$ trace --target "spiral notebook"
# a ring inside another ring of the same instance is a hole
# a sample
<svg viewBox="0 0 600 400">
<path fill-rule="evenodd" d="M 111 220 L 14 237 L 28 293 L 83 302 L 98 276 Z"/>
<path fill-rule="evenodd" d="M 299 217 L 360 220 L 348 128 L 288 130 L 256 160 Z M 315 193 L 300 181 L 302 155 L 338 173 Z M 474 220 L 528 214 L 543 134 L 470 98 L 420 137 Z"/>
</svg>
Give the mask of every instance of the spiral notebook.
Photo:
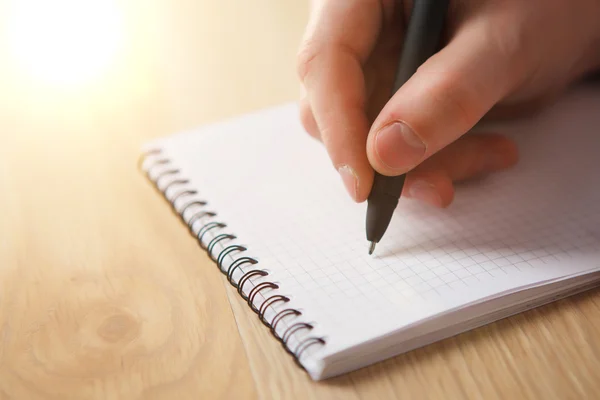
<svg viewBox="0 0 600 400">
<path fill-rule="evenodd" d="M 540 115 L 503 126 L 502 131 L 513 136 L 518 144 L 522 160 L 511 170 L 459 186 L 452 206 L 443 211 L 402 197 L 386 235 L 371 257 L 365 235 L 366 205 L 351 202 L 321 143 L 309 137 L 301 127 L 296 103 L 278 105 L 155 140 L 144 145 L 141 169 L 215 263 L 227 284 L 233 285 L 248 304 L 247 312 L 254 312 L 294 361 L 316 381 L 351 371 L 523 311 L 593 287 L 600 283 L 600 112 L 600 86 L 578 87 Z"/>
</svg>

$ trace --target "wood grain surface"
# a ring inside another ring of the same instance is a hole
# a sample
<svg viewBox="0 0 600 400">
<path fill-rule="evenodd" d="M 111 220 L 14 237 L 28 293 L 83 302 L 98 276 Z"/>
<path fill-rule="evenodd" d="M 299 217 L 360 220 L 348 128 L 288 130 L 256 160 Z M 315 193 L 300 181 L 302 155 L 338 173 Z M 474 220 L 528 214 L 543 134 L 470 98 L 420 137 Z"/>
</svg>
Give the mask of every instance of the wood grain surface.
<svg viewBox="0 0 600 400">
<path fill-rule="evenodd" d="M 482 399 L 519 398 L 564 399 L 597 398 L 600 391 L 600 290 L 566 299 L 325 382 L 314 383 L 294 363 L 240 298 L 137 169 L 138 148 L 144 140 L 243 112 L 298 98 L 299 89 L 294 67 L 296 51 L 308 17 L 308 3 L 299 0 L 207 1 L 128 0 L 120 2 L 128 27 L 128 50 L 111 73 L 87 87 L 72 89 L 49 87 L 26 77 L 14 62 L 3 36 L 0 47 L 0 399 L 345 399 L 466 398 Z"/>
</svg>

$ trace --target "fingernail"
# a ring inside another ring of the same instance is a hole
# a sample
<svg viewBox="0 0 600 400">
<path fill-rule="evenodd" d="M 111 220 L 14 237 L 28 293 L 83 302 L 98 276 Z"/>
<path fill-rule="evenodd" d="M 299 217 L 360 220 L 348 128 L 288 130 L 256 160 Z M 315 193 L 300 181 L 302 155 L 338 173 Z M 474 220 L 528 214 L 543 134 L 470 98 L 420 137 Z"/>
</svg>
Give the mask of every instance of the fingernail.
<svg viewBox="0 0 600 400">
<path fill-rule="evenodd" d="M 350 166 L 345 165 L 337 169 L 345 186 L 352 199 L 356 201 L 358 189 L 358 177 L 354 170 Z"/>
<path fill-rule="evenodd" d="M 442 201 L 440 196 L 437 191 L 433 185 L 425 181 L 416 181 L 411 184 L 409 191 L 410 197 L 425 202 L 434 206 L 440 207 L 442 205 Z"/>
<path fill-rule="evenodd" d="M 375 143 L 375 150 L 381 162 L 397 172 L 406 172 L 420 162 L 425 152 L 426 148 L 423 142 L 413 131 L 409 126 L 401 122 L 396 122 L 387 126 L 376 134 Z"/>
</svg>

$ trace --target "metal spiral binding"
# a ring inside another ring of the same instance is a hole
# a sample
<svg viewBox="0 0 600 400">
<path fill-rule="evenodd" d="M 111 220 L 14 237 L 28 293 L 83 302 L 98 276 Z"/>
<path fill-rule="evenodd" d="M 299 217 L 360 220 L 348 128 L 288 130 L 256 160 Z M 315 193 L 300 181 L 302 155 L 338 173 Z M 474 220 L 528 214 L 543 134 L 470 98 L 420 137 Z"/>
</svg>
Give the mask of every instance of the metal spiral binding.
<svg viewBox="0 0 600 400">
<path fill-rule="evenodd" d="M 326 340 L 321 337 L 310 336 L 304 337 L 293 349 L 289 344 L 290 338 L 297 332 L 303 330 L 312 330 L 314 325 L 304 322 L 295 322 L 290 324 L 280 336 L 277 332 L 277 327 L 284 318 L 288 317 L 299 318 L 303 312 L 292 308 L 285 308 L 275 314 L 269 321 L 265 318 L 265 314 L 269 307 L 279 303 L 286 303 L 290 301 L 289 297 L 279 294 L 275 294 L 268 297 L 259 305 L 255 304 L 256 296 L 265 289 L 279 289 L 279 285 L 273 282 L 263 281 L 252 288 L 248 293 L 244 293 L 244 285 L 252 277 L 265 277 L 270 274 L 266 271 L 253 267 L 259 263 L 253 257 L 243 256 L 235 258 L 225 271 L 223 265 L 225 258 L 233 253 L 243 253 L 247 251 L 247 247 L 236 244 L 227 246 L 217 254 L 213 254 L 216 246 L 219 242 L 234 240 L 236 236 L 229 233 L 220 233 L 216 235 L 205 245 L 203 241 L 206 234 L 210 231 L 223 229 L 227 227 L 226 223 L 215 221 L 204 223 L 196 234 L 193 229 L 193 225 L 205 218 L 217 217 L 217 213 L 213 211 L 197 211 L 186 222 L 184 216 L 186 211 L 195 206 L 200 207 L 206 207 L 208 203 L 202 200 L 191 200 L 178 210 L 176 206 L 177 201 L 186 197 L 198 195 L 196 191 L 187 187 L 189 180 L 180 177 L 180 170 L 171 165 L 171 161 L 167 158 L 160 157 L 163 152 L 159 149 L 147 151 L 140 159 L 138 167 L 152 183 L 154 187 L 171 206 L 172 210 L 188 228 L 190 233 L 195 236 L 199 244 L 207 253 L 237 292 L 247 303 L 250 309 L 255 312 L 262 323 L 269 328 L 270 333 L 281 343 L 286 352 L 290 354 L 298 366 L 305 369 L 300 362 L 300 357 L 310 347 L 316 344 L 326 345 Z M 234 273 L 243 266 L 253 266 L 244 273 L 236 283 L 233 277 Z M 144 172 L 143 163 L 148 156 L 158 156 Z M 152 168 L 162 166 L 168 168 L 152 178 L 150 174 Z M 178 186 L 181 190 L 169 199 L 167 195 L 168 190 Z M 161 180 L 168 177 L 176 178 L 161 188 Z"/>
</svg>

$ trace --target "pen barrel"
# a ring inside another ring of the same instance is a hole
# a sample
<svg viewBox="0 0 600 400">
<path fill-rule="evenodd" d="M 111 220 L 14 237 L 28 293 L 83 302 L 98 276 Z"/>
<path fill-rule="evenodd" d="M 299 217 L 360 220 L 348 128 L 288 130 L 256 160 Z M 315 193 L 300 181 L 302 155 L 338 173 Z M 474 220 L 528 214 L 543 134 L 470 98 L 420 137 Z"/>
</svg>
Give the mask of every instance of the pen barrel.
<svg viewBox="0 0 600 400">
<path fill-rule="evenodd" d="M 374 179 L 373 186 L 370 193 L 369 200 L 376 196 L 379 197 L 388 197 L 395 198 L 397 201 L 401 194 L 404 185 L 405 179 L 405 175 L 395 176 L 387 176 L 376 173 L 377 175 L 377 179 Z"/>
<path fill-rule="evenodd" d="M 436 52 L 439 46 L 448 6 L 449 0 L 414 0 L 409 24 L 405 35 L 403 48 L 394 85 L 394 93 L 407 81 L 428 58 Z M 367 238 L 371 243 L 379 243 L 388 227 L 398 203 L 405 181 L 405 175 L 395 176 L 385 176 L 375 172 L 375 179 L 368 200 L 366 228 Z"/>
<path fill-rule="evenodd" d="M 405 175 L 397 176 L 386 176 L 377 174 L 377 179 L 375 179 L 368 201 L 366 227 L 367 240 L 376 243 L 380 241 L 388 227 L 389 223 L 396 208 L 405 182 Z"/>
<path fill-rule="evenodd" d="M 394 85 L 394 93 L 406 82 L 429 57 L 435 53 L 440 44 L 440 39 L 447 12 L 449 0 L 414 0 L 409 24 L 405 33 L 405 38 L 400 61 Z"/>
</svg>

